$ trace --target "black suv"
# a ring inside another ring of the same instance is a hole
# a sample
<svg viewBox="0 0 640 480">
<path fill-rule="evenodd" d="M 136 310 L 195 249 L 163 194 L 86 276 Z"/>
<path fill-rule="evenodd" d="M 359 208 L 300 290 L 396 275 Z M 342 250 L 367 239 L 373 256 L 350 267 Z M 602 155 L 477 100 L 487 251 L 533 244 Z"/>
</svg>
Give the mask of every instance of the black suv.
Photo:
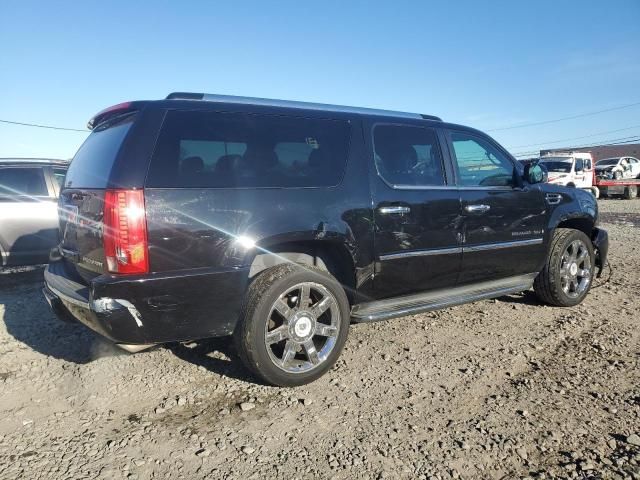
<svg viewBox="0 0 640 480">
<path fill-rule="evenodd" d="M 88 124 L 93 131 L 71 162 L 60 197 L 60 246 L 52 251 L 44 292 L 53 309 L 62 317 L 74 317 L 131 352 L 162 343 L 234 334 L 237 350 L 247 367 L 265 382 L 289 387 L 310 382 L 331 368 L 342 350 L 351 321 L 372 322 L 527 290 L 532 287 L 543 302 L 566 307 L 581 303 L 605 261 L 608 244 L 606 231 L 597 228 L 597 204 L 591 193 L 544 183 L 545 173 L 540 165 L 521 166 L 509 153 L 484 133 L 427 115 L 306 103 L 176 92 L 164 100 L 123 103 L 100 112 Z"/>
</svg>

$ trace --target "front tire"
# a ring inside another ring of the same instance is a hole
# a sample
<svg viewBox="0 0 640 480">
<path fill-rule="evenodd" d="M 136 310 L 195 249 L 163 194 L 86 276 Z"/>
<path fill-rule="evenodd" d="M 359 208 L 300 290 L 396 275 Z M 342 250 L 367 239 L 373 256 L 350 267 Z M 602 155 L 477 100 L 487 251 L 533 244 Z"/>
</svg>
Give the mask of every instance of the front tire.
<svg viewBox="0 0 640 480">
<path fill-rule="evenodd" d="M 582 302 L 591 287 L 594 271 L 595 259 L 593 247 L 590 240 L 583 232 L 574 229 L 556 228 L 553 234 L 549 255 L 543 269 L 534 280 L 534 290 L 539 299 L 550 305 L 567 307 L 576 305 Z"/>
<path fill-rule="evenodd" d="M 275 266 L 260 273 L 248 290 L 244 308 L 235 333 L 236 348 L 241 359 L 248 369 L 266 383 L 284 387 L 300 386 L 316 380 L 334 365 L 342 350 L 348 334 L 350 319 L 350 309 L 348 299 L 340 283 L 326 271 L 306 265 L 288 263 Z"/>
</svg>

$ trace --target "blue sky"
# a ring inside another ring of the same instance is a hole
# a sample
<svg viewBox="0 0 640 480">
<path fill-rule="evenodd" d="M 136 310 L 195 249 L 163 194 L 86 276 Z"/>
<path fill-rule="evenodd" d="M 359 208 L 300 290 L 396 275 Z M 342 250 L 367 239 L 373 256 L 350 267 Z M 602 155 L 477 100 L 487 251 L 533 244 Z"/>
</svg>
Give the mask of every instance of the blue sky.
<svg viewBox="0 0 640 480">
<path fill-rule="evenodd" d="M 640 0 L 583 1 L 464 1 L 448 2 L 406 1 L 371 2 L 319 1 L 222 2 L 206 1 L 40 2 L 8 0 L 0 4 L 0 119 L 84 129 L 88 119 L 102 108 L 125 100 L 162 98 L 172 91 L 191 91 L 300 100 L 433 113 L 449 121 L 471 125 L 484 130 L 558 118 L 640 102 Z M 561 146 L 640 135 L 640 105 L 577 119 L 538 126 L 488 132 L 515 154 L 548 146 Z M 0 156 L 72 157 L 87 134 L 57 131 L 0 124 Z M 554 142 L 576 137 L 588 137 L 576 141 Z"/>
</svg>

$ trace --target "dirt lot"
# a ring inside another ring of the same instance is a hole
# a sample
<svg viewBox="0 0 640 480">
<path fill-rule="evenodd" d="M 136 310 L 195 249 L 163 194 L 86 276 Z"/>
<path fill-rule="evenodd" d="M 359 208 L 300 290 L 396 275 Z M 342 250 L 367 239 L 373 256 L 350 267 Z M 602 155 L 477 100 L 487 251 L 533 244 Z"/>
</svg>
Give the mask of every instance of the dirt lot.
<svg viewBox="0 0 640 480">
<path fill-rule="evenodd" d="M 609 282 L 594 288 L 583 305 L 567 309 L 544 307 L 526 293 L 372 325 L 354 325 L 338 366 L 316 383 L 299 389 L 277 389 L 254 384 L 238 363 L 227 339 L 163 347 L 133 355 L 121 353 L 80 325 L 59 323 L 48 310 L 38 284 L 41 272 L 0 275 L 0 477 L 4 479 L 293 478 L 640 478 L 640 260 L 640 201 L 600 201 L 603 225 L 610 231 L 613 274 Z"/>
</svg>

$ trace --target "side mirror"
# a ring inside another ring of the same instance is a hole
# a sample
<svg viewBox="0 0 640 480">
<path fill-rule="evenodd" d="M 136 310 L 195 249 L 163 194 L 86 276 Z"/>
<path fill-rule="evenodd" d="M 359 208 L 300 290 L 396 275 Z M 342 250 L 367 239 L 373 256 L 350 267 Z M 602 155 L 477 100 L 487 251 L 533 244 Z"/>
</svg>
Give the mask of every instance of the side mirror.
<svg viewBox="0 0 640 480">
<path fill-rule="evenodd" d="M 575 170 L 578 174 L 578 172 L 583 172 L 585 167 L 584 164 L 585 163 L 583 159 L 577 159 L 575 165 Z"/>
<path fill-rule="evenodd" d="M 524 171 L 524 178 L 529 184 L 546 183 L 548 180 L 548 172 L 546 168 L 542 165 L 538 163 L 533 164 L 526 164 Z"/>
</svg>

